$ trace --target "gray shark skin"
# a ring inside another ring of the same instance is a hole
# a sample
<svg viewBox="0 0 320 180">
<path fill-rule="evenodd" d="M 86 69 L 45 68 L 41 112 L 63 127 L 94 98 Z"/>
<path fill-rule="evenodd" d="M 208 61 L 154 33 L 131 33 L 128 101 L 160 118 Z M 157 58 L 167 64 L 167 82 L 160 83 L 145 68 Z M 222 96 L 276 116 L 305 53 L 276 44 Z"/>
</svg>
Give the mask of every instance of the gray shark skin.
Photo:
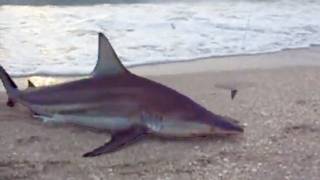
<svg viewBox="0 0 320 180">
<path fill-rule="evenodd" d="M 18 90 L 17 86 L 3 68 L 0 65 L 0 77 L 5 87 L 9 98 L 8 105 L 12 106 L 16 103 L 20 103 L 28 108 L 36 115 L 42 118 L 44 122 L 55 123 L 62 123 L 72 124 L 109 131 L 111 134 L 111 140 L 105 144 L 83 155 L 85 157 L 90 157 L 112 152 L 116 151 L 127 145 L 136 141 L 148 134 L 164 137 L 179 138 L 201 136 L 233 134 L 238 134 L 243 132 L 243 128 L 229 118 L 217 115 L 209 111 L 189 98 L 172 89 L 161 84 L 133 74 L 128 71 L 121 63 L 108 40 L 102 33 L 99 33 L 99 44 L 98 61 L 91 76 L 85 79 L 44 87 L 33 87 L 22 91 Z"/>
</svg>

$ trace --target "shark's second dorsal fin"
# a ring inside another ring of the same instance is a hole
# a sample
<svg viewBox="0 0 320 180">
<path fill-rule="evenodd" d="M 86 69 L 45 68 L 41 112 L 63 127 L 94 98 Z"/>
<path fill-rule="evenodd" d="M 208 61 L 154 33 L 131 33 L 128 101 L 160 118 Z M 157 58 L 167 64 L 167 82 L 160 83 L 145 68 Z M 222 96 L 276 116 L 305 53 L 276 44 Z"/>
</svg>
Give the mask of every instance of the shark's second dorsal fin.
<svg viewBox="0 0 320 180">
<path fill-rule="evenodd" d="M 129 73 L 129 72 L 123 65 L 115 52 L 107 38 L 101 33 L 99 33 L 99 37 L 98 41 L 99 45 L 98 50 L 98 60 L 93 72 L 93 76 L 113 75 L 116 75 L 125 73 Z"/>
<path fill-rule="evenodd" d="M 32 81 L 30 80 L 28 80 L 28 88 L 35 88 L 36 87 Z"/>
</svg>

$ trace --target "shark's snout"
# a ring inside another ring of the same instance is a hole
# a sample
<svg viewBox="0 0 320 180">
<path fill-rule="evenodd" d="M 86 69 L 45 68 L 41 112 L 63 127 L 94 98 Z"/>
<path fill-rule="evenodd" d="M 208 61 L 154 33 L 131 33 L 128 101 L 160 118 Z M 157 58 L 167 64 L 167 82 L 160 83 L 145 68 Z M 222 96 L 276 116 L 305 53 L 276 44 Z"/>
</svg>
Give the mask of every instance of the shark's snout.
<svg viewBox="0 0 320 180">
<path fill-rule="evenodd" d="M 217 117 L 214 117 L 213 122 L 214 126 L 214 130 L 216 134 L 226 135 L 231 134 L 239 134 L 244 132 L 243 126 L 242 128 L 237 122 L 237 121 L 232 119 L 228 117 L 219 116 L 215 116 Z"/>
<path fill-rule="evenodd" d="M 227 135 L 235 134 L 239 134 L 244 132 L 244 129 L 238 125 L 234 125 L 230 123 L 231 124 L 226 124 L 222 126 L 216 126 L 215 131 L 216 134 Z"/>
</svg>

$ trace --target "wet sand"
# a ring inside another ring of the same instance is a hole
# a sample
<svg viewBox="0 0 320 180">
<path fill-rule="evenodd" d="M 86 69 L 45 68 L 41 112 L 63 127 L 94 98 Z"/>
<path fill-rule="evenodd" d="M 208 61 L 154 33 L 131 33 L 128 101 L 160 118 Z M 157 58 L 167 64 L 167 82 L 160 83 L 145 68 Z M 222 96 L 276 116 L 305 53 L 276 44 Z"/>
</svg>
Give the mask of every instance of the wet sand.
<svg viewBox="0 0 320 180">
<path fill-rule="evenodd" d="M 108 134 L 94 132 L 84 129 L 66 126 L 55 126 L 42 123 L 36 119 L 32 118 L 30 112 L 22 107 L 9 108 L 5 104 L 7 98 L 5 92 L 0 92 L 0 180 L 25 179 L 60 180 L 149 179 L 175 179 L 246 180 L 250 179 L 269 180 L 300 179 L 317 180 L 320 176 L 320 65 L 320 48 L 310 48 L 277 53 L 249 56 L 239 56 L 220 58 L 210 61 L 197 61 L 186 63 L 177 63 L 169 65 L 157 65 L 133 68 L 130 70 L 174 88 L 185 94 L 217 114 L 226 115 L 236 119 L 246 126 L 244 135 L 236 137 L 223 137 L 201 138 L 188 141 L 173 141 L 150 138 L 117 152 L 93 158 L 81 158 L 82 154 L 102 144 L 109 139 Z M 239 91 L 233 102 L 230 97 L 230 92 L 220 87 L 223 85 L 237 87 Z M 22 85 L 25 79 L 20 79 L 18 84 Z M 268 60 L 272 61 L 269 66 L 265 64 Z M 305 61 L 310 63 L 296 63 Z"/>
</svg>

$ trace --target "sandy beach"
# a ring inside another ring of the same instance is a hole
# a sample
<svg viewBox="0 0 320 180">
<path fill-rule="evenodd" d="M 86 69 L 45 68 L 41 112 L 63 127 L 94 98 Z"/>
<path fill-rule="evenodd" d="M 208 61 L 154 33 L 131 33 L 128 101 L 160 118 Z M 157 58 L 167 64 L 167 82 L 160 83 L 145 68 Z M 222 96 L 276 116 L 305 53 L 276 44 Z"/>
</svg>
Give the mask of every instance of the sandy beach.
<svg viewBox="0 0 320 180">
<path fill-rule="evenodd" d="M 256 55 L 209 58 L 207 60 L 135 67 L 130 70 L 138 74 L 162 83 L 187 95 L 213 112 L 219 114 L 229 116 L 240 121 L 245 127 L 245 133 L 241 136 L 228 138 L 220 137 L 195 139 L 188 141 L 178 141 L 162 140 L 150 138 L 117 152 L 93 158 L 81 158 L 82 154 L 102 144 L 109 139 L 108 134 L 100 133 L 68 126 L 55 126 L 44 124 L 32 117 L 30 112 L 22 106 L 10 108 L 5 105 L 7 98 L 1 84 L 0 106 L 0 180 L 13 180 L 17 179 L 38 180 L 100 180 L 113 179 L 118 180 L 131 179 L 174 179 L 187 180 L 191 179 L 208 180 L 286 180 L 299 180 L 303 179 L 316 180 L 320 177 L 320 87 L 319 79 L 320 75 L 320 47 L 313 47 L 304 49 L 290 50 L 274 53 Z M 219 84 L 238 88 L 239 92 L 233 101 L 230 97 L 230 92 L 224 89 L 218 88 Z M 26 78 L 16 78 L 20 86 L 25 87 Z M 57 82 L 67 79 L 60 77 Z"/>
</svg>

